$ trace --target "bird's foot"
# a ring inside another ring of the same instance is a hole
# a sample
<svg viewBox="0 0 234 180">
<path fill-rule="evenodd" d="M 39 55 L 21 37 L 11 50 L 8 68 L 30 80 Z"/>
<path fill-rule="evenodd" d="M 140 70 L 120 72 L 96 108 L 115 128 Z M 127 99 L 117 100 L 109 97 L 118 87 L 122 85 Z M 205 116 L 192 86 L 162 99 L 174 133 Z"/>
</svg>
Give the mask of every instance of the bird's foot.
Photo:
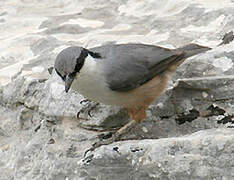
<svg viewBox="0 0 234 180">
<path fill-rule="evenodd" d="M 84 156 L 85 157 L 87 156 L 85 155 L 89 152 L 91 152 L 100 147 L 103 145 L 108 145 L 113 143 L 114 142 L 118 141 L 120 137 L 120 135 L 116 133 L 112 134 L 110 138 L 104 139 L 99 139 L 99 141 L 98 141 L 93 144 L 92 143 L 92 147 L 85 151 Z"/>
<path fill-rule="evenodd" d="M 77 114 L 77 118 L 79 119 L 80 117 L 81 112 L 82 114 L 86 114 L 90 117 L 92 117 L 91 112 L 92 110 L 96 108 L 96 107 L 99 103 L 91 101 L 87 99 L 83 100 L 79 103 L 84 106 L 82 108 Z"/>
<path fill-rule="evenodd" d="M 95 142 L 92 146 L 92 147 L 85 151 L 84 156 L 85 157 L 89 151 L 90 152 L 93 151 L 98 148 L 102 146 L 103 145 L 108 145 L 114 142 L 119 141 L 122 135 L 123 135 L 131 129 L 136 125 L 136 121 L 134 120 L 132 120 L 129 122 L 117 131 L 116 132 L 112 134 L 113 133 L 109 133 L 103 136 L 99 136 L 99 141 Z"/>
<path fill-rule="evenodd" d="M 80 101 L 81 106 L 82 105 L 88 102 L 92 102 L 92 101 L 88 99 L 84 99 Z"/>
</svg>

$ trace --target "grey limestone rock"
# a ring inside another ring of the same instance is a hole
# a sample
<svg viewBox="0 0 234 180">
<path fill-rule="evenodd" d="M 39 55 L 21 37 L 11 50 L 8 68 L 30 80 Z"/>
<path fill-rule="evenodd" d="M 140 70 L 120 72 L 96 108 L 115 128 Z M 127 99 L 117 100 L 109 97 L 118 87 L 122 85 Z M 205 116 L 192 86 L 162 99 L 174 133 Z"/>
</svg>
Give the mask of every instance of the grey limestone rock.
<svg viewBox="0 0 234 180">
<path fill-rule="evenodd" d="M 30 1 L 0 1 L 0 22 L 1 26 L 0 63 L 0 180 L 16 179 L 87 180 L 103 179 L 120 180 L 146 180 L 150 179 L 165 180 L 230 180 L 234 179 L 234 122 L 233 118 L 234 108 L 234 43 L 222 44 L 222 36 L 233 29 L 234 10 L 233 1 L 210 1 L 200 0 L 195 2 L 190 0 L 140 1 L 129 0 L 125 1 L 72 1 L 50 1 L 43 3 L 34 0 Z M 172 48 L 176 48 L 189 43 L 196 43 L 214 48 L 207 52 L 188 59 L 180 66 L 170 81 L 166 92 L 147 109 L 147 119 L 126 134 L 120 141 L 107 146 L 103 146 L 83 157 L 84 153 L 98 138 L 106 135 L 106 131 L 114 131 L 127 122 L 129 118 L 125 110 L 119 107 L 109 106 L 92 102 L 81 102 L 85 98 L 74 92 L 65 93 L 63 83 L 54 71 L 50 76 L 47 69 L 53 65 L 56 55 L 64 48 L 74 45 L 82 46 L 87 48 L 105 44 L 126 43 L 130 42 L 152 44 Z M 79 118 L 75 117 L 79 111 Z"/>
</svg>

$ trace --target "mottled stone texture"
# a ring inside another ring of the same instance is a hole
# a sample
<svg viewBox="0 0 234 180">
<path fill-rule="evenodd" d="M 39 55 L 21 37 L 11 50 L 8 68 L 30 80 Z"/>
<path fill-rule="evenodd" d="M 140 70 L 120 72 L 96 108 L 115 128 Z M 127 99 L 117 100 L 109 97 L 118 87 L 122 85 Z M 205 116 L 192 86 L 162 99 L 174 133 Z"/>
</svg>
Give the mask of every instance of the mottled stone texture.
<svg viewBox="0 0 234 180">
<path fill-rule="evenodd" d="M 203 0 L 195 1 L 185 0 L 139 1 L 132 0 L 122 1 L 83 1 L 54 1 L 40 2 L 35 0 L 29 1 L 15 1 L 0 1 L 0 36 L 1 40 L 0 51 L 0 180 L 19 179 L 93 180 L 105 179 L 109 180 L 146 180 L 150 179 L 163 180 L 234 180 L 234 172 L 234 46 L 233 42 L 219 46 L 225 33 L 234 30 L 234 2 L 227 0 L 222 2 L 217 0 L 209 1 Z M 129 118 L 125 110 L 118 107 L 108 106 L 91 102 L 81 102 L 84 98 L 74 92 L 65 93 L 63 84 L 54 71 L 51 76 L 47 70 L 54 62 L 55 57 L 63 48 L 73 45 L 80 45 L 88 48 L 103 44 L 124 43 L 130 42 L 147 43 L 173 48 L 190 43 L 196 43 L 214 48 L 207 52 L 188 59 L 180 66 L 170 82 L 167 90 L 163 96 L 150 106 L 147 112 L 147 118 L 143 123 L 139 124 L 118 142 L 98 148 L 95 152 L 89 152 L 84 159 L 83 154 L 103 133 L 102 131 L 115 130 L 127 122 Z M 89 113 L 87 109 L 95 105 L 95 108 Z M 80 119 L 76 118 L 78 111 Z"/>
</svg>

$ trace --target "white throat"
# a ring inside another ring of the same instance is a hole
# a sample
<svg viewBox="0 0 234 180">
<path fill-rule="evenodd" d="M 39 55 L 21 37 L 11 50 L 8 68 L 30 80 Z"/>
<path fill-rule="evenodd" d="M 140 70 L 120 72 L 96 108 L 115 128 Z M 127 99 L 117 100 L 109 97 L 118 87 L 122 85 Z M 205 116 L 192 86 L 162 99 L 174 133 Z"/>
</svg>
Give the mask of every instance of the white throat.
<svg viewBox="0 0 234 180">
<path fill-rule="evenodd" d="M 79 73 L 79 75 L 83 76 L 84 75 L 89 76 L 90 74 L 91 73 L 96 71 L 95 69 L 97 68 L 98 64 L 96 59 L 89 55 L 88 55 L 85 60 L 84 63 L 84 64 Z"/>
<path fill-rule="evenodd" d="M 88 55 L 85 60 L 84 64 L 79 73 L 77 73 L 76 77 L 73 82 L 71 88 L 76 91 L 77 91 L 88 99 L 96 101 L 100 101 L 101 100 L 97 98 L 101 96 L 98 94 L 102 94 L 104 95 L 106 91 L 110 91 L 106 83 L 104 76 L 103 71 L 100 65 L 102 59 L 96 59 L 89 55 Z M 100 60 L 100 64 L 99 62 Z"/>
</svg>

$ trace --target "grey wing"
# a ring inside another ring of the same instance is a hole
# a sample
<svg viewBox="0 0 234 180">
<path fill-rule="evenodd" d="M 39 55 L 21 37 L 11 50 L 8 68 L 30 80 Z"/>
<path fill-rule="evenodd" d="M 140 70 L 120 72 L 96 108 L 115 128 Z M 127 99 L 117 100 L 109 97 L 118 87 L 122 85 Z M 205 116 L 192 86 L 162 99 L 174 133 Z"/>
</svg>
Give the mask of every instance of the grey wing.
<svg viewBox="0 0 234 180">
<path fill-rule="evenodd" d="M 162 73 L 168 69 L 168 65 L 172 63 L 183 59 L 185 53 L 181 52 L 179 53 L 168 49 L 155 46 L 140 44 L 123 44 L 121 45 L 115 45 L 98 47 L 92 49 L 92 51 L 100 53 L 103 59 L 103 66 L 107 83 L 110 89 L 116 91 L 120 91 L 122 92 L 131 90 L 142 85 L 157 75 Z"/>
</svg>

